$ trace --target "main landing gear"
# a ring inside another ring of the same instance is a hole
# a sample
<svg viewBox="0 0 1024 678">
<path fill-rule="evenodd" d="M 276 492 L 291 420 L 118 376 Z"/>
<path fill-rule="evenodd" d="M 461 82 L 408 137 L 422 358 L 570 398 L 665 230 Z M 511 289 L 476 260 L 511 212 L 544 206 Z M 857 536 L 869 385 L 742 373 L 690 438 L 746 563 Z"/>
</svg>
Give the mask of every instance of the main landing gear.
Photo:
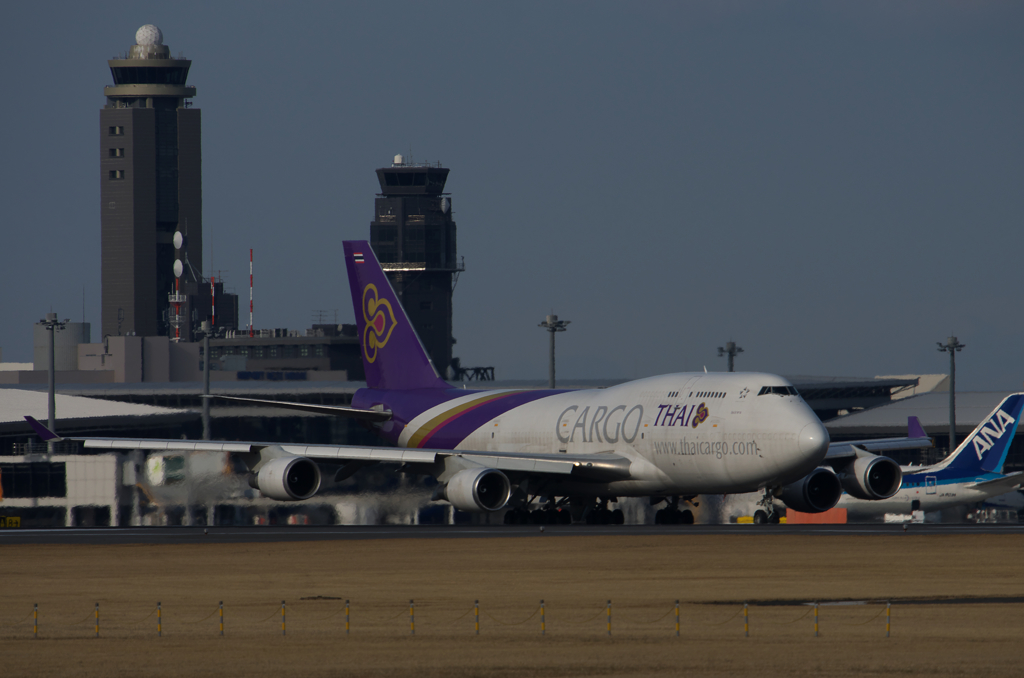
<svg viewBox="0 0 1024 678">
<path fill-rule="evenodd" d="M 673 497 L 668 499 L 668 503 L 666 507 L 658 510 L 655 515 L 655 525 L 694 524 L 694 513 L 688 508 L 679 509 L 679 505 L 680 497 Z M 692 502 L 692 497 L 685 499 L 695 506 L 698 504 Z"/>
<path fill-rule="evenodd" d="M 609 510 L 607 499 L 600 499 L 584 511 L 583 518 L 584 522 L 589 525 L 624 525 L 624 513 L 621 509 Z"/>
<path fill-rule="evenodd" d="M 755 511 L 753 515 L 753 524 L 779 524 L 780 520 L 779 514 L 775 509 L 773 501 L 773 494 L 771 488 L 765 488 L 763 496 L 756 504 L 764 508 Z"/>
</svg>

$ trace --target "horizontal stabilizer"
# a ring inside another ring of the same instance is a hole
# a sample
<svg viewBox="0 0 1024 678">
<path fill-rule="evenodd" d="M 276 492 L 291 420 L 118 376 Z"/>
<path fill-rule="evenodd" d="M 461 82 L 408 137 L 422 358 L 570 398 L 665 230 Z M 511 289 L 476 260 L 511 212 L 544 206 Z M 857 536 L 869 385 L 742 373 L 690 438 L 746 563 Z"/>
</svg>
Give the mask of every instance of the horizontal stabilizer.
<svg viewBox="0 0 1024 678">
<path fill-rule="evenodd" d="M 998 489 L 1005 491 L 1009 491 L 1021 485 L 1024 481 L 1024 472 L 1019 472 L 989 480 L 975 483 L 967 486 L 973 489 L 982 489 L 991 492 Z"/>
</svg>

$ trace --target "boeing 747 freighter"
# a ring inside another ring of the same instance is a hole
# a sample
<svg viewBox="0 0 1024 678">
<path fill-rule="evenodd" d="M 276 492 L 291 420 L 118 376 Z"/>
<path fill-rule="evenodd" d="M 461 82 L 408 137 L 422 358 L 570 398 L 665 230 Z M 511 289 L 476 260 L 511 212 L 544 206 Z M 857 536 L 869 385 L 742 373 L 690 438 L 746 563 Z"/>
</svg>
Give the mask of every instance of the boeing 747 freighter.
<svg viewBox="0 0 1024 678">
<path fill-rule="evenodd" d="M 465 512 L 495 512 L 508 508 L 507 521 L 525 520 L 528 507 L 542 506 L 542 518 L 595 522 L 622 522 L 622 512 L 607 509 L 618 497 L 648 497 L 667 506 L 659 512 L 659 522 L 693 522 L 686 503 L 703 493 L 729 494 L 761 491 L 764 520 L 774 519 L 773 498 L 802 511 L 824 511 L 834 506 L 844 492 L 873 501 L 894 496 L 901 487 L 901 471 L 893 460 L 857 449 L 829 454 L 829 433 L 789 382 L 777 375 L 757 373 L 685 373 L 657 376 L 597 390 L 468 390 L 452 388 L 436 372 L 367 241 L 346 241 L 343 246 L 368 387 L 356 391 L 350 408 L 322 407 L 294 403 L 277 405 L 360 418 L 391 446 L 371 447 L 243 442 L 124 439 L 84 439 L 85 448 L 228 452 L 243 457 L 251 472 L 250 483 L 266 496 L 281 501 L 307 500 L 317 494 L 326 476 L 338 482 L 372 463 L 395 464 L 402 472 L 434 477 L 437 482 L 434 496 Z M 42 437 L 55 435 L 33 422 Z"/>
</svg>

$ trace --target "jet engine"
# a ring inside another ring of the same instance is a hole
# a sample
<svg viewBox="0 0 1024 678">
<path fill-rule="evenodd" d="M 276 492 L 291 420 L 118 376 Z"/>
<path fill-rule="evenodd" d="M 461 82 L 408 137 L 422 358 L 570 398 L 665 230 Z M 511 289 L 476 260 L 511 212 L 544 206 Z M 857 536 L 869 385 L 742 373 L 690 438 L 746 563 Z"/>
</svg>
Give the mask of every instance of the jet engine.
<svg viewBox="0 0 1024 678">
<path fill-rule="evenodd" d="M 838 475 L 844 490 L 850 495 L 859 499 L 870 500 L 886 499 L 894 495 L 900 490 L 902 483 L 902 472 L 899 465 L 893 460 L 887 457 L 873 455 L 859 457 L 845 467 L 841 469 Z"/>
<path fill-rule="evenodd" d="M 256 477 L 256 486 L 264 496 L 281 501 L 292 501 L 308 499 L 318 491 L 321 483 L 321 475 L 317 464 L 308 458 L 296 456 L 288 456 L 270 460 L 261 467 Z"/>
<path fill-rule="evenodd" d="M 444 497 L 456 508 L 464 511 L 479 512 L 494 512 L 504 507 L 510 497 L 511 487 L 508 478 L 501 472 L 494 468 L 462 469 L 451 478 L 444 490 Z"/>
<path fill-rule="evenodd" d="M 783 487 L 782 491 L 777 495 L 788 507 L 800 512 L 811 513 L 821 513 L 834 507 L 842 496 L 842 486 L 839 479 L 829 467 L 818 467 L 802 479 Z"/>
</svg>

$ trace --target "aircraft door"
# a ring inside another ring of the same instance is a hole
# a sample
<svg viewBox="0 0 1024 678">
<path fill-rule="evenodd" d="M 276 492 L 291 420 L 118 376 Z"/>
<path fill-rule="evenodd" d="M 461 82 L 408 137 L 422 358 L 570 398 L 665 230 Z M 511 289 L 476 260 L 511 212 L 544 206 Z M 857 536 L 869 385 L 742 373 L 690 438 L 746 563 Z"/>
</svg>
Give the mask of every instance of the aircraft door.
<svg viewBox="0 0 1024 678">
<path fill-rule="evenodd" d="M 925 480 L 926 490 L 926 495 L 931 495 L 936 494 L 937 488 L 937 480 L 935 476 L 926 476 Z"/>
</svg>

